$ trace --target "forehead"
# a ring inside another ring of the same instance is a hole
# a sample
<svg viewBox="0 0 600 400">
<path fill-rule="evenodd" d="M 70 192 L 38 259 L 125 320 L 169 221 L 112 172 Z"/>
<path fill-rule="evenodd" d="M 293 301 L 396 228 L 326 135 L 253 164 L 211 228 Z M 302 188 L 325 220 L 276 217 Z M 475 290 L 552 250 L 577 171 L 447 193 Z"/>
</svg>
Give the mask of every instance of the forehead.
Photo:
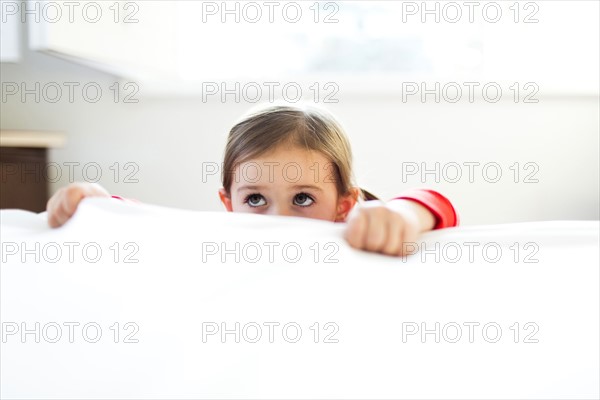
<svg viewBox="0 0 600 400">
<path fill-rule="evenodd" d="M 279 146 L 273 150 L 239 164 L 235 168 L 233 184 L 251 183 L 260 184 L 277 183 L 295 185 L 301 184 L 306 185 L 326 185 L 335 183 L 333 179 L 335 168 L 332 162 L 320 152 L 295 146 Z"/>
</svg>

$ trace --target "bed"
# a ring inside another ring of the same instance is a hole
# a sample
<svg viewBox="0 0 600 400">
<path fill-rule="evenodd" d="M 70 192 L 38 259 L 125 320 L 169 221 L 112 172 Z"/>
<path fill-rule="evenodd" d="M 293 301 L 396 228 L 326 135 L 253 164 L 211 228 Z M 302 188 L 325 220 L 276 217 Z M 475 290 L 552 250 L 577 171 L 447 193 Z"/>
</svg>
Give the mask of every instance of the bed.
<svg viewBox="0 0 600 400">
<path fill-rule="evenodd" d="M 0 398 L 190 399 L 195 398 L 534 398 L 599 398 L 599 221 L 562 221 L 462 227 L 426 233 L 410 248 L 415 254 L 400 259 L 353 250 L 342 240 L 343 225 L 307 219 L 179 210 L 149 205 L 137 205 L 106 199 L 85 199 L 72 219 L 60 229 L 48 229 L 44 216 L 17 210 L 1 210 L 2 252 L 0 308 L 2 324 Z"/>
</svg>

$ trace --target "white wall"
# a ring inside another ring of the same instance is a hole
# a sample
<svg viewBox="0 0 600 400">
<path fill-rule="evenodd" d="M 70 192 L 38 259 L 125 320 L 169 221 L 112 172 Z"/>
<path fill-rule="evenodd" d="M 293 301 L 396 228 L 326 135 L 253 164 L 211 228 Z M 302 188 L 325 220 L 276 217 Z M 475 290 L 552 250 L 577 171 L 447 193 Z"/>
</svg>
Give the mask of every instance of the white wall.
<svg viewBox="0 0 600 400">
<path fill-rule="evenodd" d="M 346 127 L 353 144 L 356 160 L 356 173 L 360 184 L 383 197 L 389 197 L 409 187 L 426 186 L 439 189 L 455 202 L 464 224 L 480 224 L 540 220 L 599 219 L 599 97 L 544 97 L 541 87 L 538 104 L 515 104 L 508 98 L 492 105 L 477 98 L 474 104 L 402 102 L 401 97 L 388 94 L 351 92 L 340 85 L 339 103 L 326 105 Z M 141 85 L 138 104 L 113 103 L 109 88 L 117 78 L 48 55 L 23 51 L 23 61 L 18 64 L 1 64 L 2 82 L 26 82 L 29 88 L 37 81 L 43 85 L 48 82 L 98 82 L 106 94 L 95 105 L 78 99 L 70 104 L 65 97 L 54 105 L 42 100 L 37 104 L 30 95 L 23 103 L 17 95 L 1 102 L 1 129 L 63 130 L 68 136 L 67 147 L 51 151 L 51 160 L 63 166 L 63 180 L 51 186 L 53 191 L 68 181 L 64 162 L 99 163 L 103 173 L 100 183 L 113 193 L 160 205 L 202 210 L 221 210 L 216 191 L 220 185 L 217 175 L 202 183 L 202 162 L 220 162 L 227 132 L 235 120 L 251 105 L 232 102 L 222 104 L 216 101 L 203 103 L 201 97 L 146 97 Z M 424 184 L 417 177 L 402 182 L 402 162 L 427 162 L 430 168 L 436 163 L 495 162 L 501 166 L 503 175 L 499 183 L 487 183 L 477 168 L 474 183 L 468 183 L 466 175 L 459 183 L 435 182 L 431 175 Z M 514 183 L 510 166 L 515 162 L 534 162 L 539 166 L 538 183 Z M 138 183 L 115 182 L 109 167 L 115 163 L 135 162 L 139 167 Z M 76 178 L 81 179 L 81 170 L 76 168 Z"/>
</svg>

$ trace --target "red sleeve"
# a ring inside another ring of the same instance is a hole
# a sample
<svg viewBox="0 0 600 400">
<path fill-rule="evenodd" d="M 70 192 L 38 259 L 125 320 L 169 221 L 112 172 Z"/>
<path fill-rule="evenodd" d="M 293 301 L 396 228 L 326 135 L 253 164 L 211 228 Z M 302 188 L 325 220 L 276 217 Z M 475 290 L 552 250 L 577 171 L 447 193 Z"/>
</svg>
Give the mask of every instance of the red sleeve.
<svg viewBox="0 0 600 400">
<path fill-rule="evenodd" d="M 435 191 L 427 189 L 409 189 L 394 199 L 402 199 L 414 201 L 424 206 L 433 214 L 436 219 L 435 225 L 433 229 L 438 229 L 458 226 L 459 222 L 458 214 L 456 212 L 451 202 L 446 197 Z"/>
</svg>

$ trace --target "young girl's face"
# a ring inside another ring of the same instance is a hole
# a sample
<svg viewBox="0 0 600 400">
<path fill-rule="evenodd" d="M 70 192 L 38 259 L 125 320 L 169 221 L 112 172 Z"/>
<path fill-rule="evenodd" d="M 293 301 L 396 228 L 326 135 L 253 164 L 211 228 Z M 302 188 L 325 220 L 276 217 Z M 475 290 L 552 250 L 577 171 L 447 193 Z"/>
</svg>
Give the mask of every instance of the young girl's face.
<svg viewBox="0 0 600 400">
<path fill-rule="evenodd" d="M 294 216 L 341 222 L 345 220 L 356 201 L 355 192 L 342 196 L 338 195 L 334 165 L 325 158 L 321 153 L 289 145 L 282 145 L 267 153 L 238 165 L 235 170 L 229 194 L 223 189 L 219 190 L 221 199 L 228 211 L 254 213 L 269 215 Z"/>
</svg>

